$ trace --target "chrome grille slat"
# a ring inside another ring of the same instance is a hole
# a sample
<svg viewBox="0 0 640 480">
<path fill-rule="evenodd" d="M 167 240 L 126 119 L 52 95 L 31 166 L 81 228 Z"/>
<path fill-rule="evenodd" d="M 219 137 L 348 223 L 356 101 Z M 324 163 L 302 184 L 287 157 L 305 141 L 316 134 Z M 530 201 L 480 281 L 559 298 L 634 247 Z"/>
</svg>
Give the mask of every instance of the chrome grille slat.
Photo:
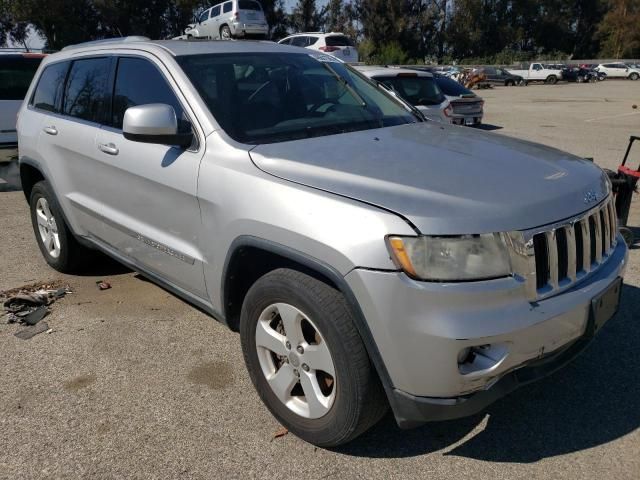
<svg viewBox="0 0 640 480">
<path fill-rule="evenodd" d="M 599 265 L 602 261 L 602 240 L 603 240 L 601 228 L 601 222 L 599 216 L 599 212 L 597 212 L 590 217 L 593 219 L 595 234 L 595 262 Z"/>
<path fill-rule="evenodd" d="M 587 273 L 591 271 L 591 237 L 589 225 L 589 221 L 588 217 L 580 221 L 580 225 L 582 229 L 583 245 L 583 271 Z"/>
<path fill-rule="evenodd" d="M 522 232 L 513 232 L 508 235 L 508 248 L 516 277 L 524 281 L 527 294 L 531 301 L 541 300 L 565 290 L 607 261 L 616 245 L 617 223 L 613 198 L 611 194 L 605 201 L 590 210 L 565 221 Z"/>
<path fill-rule="evenodd" d="M 577 273 L 576 269 L 577 261 L 576 251 L 575 228 L 575 223 L 566 227 L 565 228 L 567 243 L 567 276 L 571 282 L 575 282 L 577 278 Z"/>
<path fill-rule="evenodd" d="M 548 253 L 547 256 L 548 260 L 549 280 L 549 284 L 552 289 L 557 289 L 559 280 L 558 271 L 558 252 L 556 234 L 556 230 L 552 230 L 545 233 L 547 242 L 547 249 Z"/>
</svg>

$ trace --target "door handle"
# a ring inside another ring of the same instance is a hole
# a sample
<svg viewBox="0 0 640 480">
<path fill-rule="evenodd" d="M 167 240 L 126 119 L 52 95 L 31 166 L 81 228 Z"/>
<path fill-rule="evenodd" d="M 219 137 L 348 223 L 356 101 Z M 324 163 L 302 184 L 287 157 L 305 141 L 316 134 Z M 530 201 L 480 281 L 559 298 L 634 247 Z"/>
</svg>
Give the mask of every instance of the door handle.
<svg viewBox="0 0 640 480">
<path fill-rule="evenodd" d="M 47 126 L 49 127 L 44 127 L 43 130 L 46 133 L 50 135 L 57 135 L 58 133 L 58 131 L 55 126 Z"/>
<path fill-rule="evenodd" d="M 109 143 L 107 144 L 99 144 L 98 146 L 99 150 L 100 150 L 105 153 L 111 155 L 118 155 L 119 151 L 119 150 L 113 143 Z"/>
</svg>

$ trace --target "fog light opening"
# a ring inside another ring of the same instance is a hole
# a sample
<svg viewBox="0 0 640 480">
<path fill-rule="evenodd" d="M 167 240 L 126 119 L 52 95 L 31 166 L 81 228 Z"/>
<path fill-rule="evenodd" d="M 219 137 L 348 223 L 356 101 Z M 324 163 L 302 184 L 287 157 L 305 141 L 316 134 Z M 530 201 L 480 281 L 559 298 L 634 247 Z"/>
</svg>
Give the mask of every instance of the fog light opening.
<svg viewBox="0 0 640 480">
<path fill-rule="evenodd" d="M 462 375 L 466 375 L 490 370 L 500 363 L 507 356 L 508 349 L 506 344 L 486 344 L 477 346 L 464 348 L 458 354 L 458 367 L 459 371 Z"/>
</svg>

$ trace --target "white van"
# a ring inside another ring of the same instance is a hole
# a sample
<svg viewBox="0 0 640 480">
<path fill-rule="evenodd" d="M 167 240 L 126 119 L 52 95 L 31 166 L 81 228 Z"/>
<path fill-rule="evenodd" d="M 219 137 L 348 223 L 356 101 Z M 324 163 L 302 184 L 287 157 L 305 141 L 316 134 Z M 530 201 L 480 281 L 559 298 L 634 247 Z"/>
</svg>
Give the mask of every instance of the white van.
<svg viewBox="0 0 640 480">
<path fill-rule="evenodd" d="M 44 55 L 27 53 L 14 52 L 0 53 L 0 162 L 9 160 L 16 155 L 17 145 L 16 120 L 17 114 L 34 75 Z"/>
</svg>

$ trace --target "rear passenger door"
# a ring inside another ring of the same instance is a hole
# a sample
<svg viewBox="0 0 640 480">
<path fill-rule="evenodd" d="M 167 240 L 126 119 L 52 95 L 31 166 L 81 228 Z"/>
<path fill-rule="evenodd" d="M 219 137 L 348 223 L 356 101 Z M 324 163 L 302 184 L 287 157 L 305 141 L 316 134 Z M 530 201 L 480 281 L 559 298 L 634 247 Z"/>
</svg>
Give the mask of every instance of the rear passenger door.
<svg viewBox="0 0 640 480">
<path fill-rule="evenodd" d="M 34 109 L 43 112 L 43 120 L 40 126 L 38 149 L 44 158 L 48 176 L 74 230 L 81 235 L 101 231 L 101 223 L 95 216 L 87 215 L 84 208 L 90 201 L 96 173 L 93 168 L 94 161 L 97 155 L 96 136 L 105 117 L 110 98 L 109 85 L 113 58 L 107 56 L 78 58 L 70 63 L 49 66 L 40 79 L 33 102 Z M 57 99 L 52 101 L 44 94 L 46 89 L 55 89 Z M 44 83 L 52 81 L 47 74 L 50 70 L 56 82 L 49 86 Z"/>
<path fill-rule="evenodd" d="M 93 186 L 91 211 L 105 217 L 101 240 L 122 255 L 181 290 L 206 300 L 200 243 L 201 221 L 199 205 L 196 195 L 198 171 L 204 148 L 203 135 L 191 122 L 194 118 L 179 90 L 162 64 L 157 62 L 150 56 L 123 56 L 117 59 L 110 116 L 98 133 L 96 142 L 97 160 L 92 167 Z M 129 107 L 156 103 L 168 104 L 174 108 L 182 133 L 194 129 L 196 142 L 188 149 L 166 145 L 135 142 L 125 139 L 122 133 L 123 116 Z"/>
</svg>

